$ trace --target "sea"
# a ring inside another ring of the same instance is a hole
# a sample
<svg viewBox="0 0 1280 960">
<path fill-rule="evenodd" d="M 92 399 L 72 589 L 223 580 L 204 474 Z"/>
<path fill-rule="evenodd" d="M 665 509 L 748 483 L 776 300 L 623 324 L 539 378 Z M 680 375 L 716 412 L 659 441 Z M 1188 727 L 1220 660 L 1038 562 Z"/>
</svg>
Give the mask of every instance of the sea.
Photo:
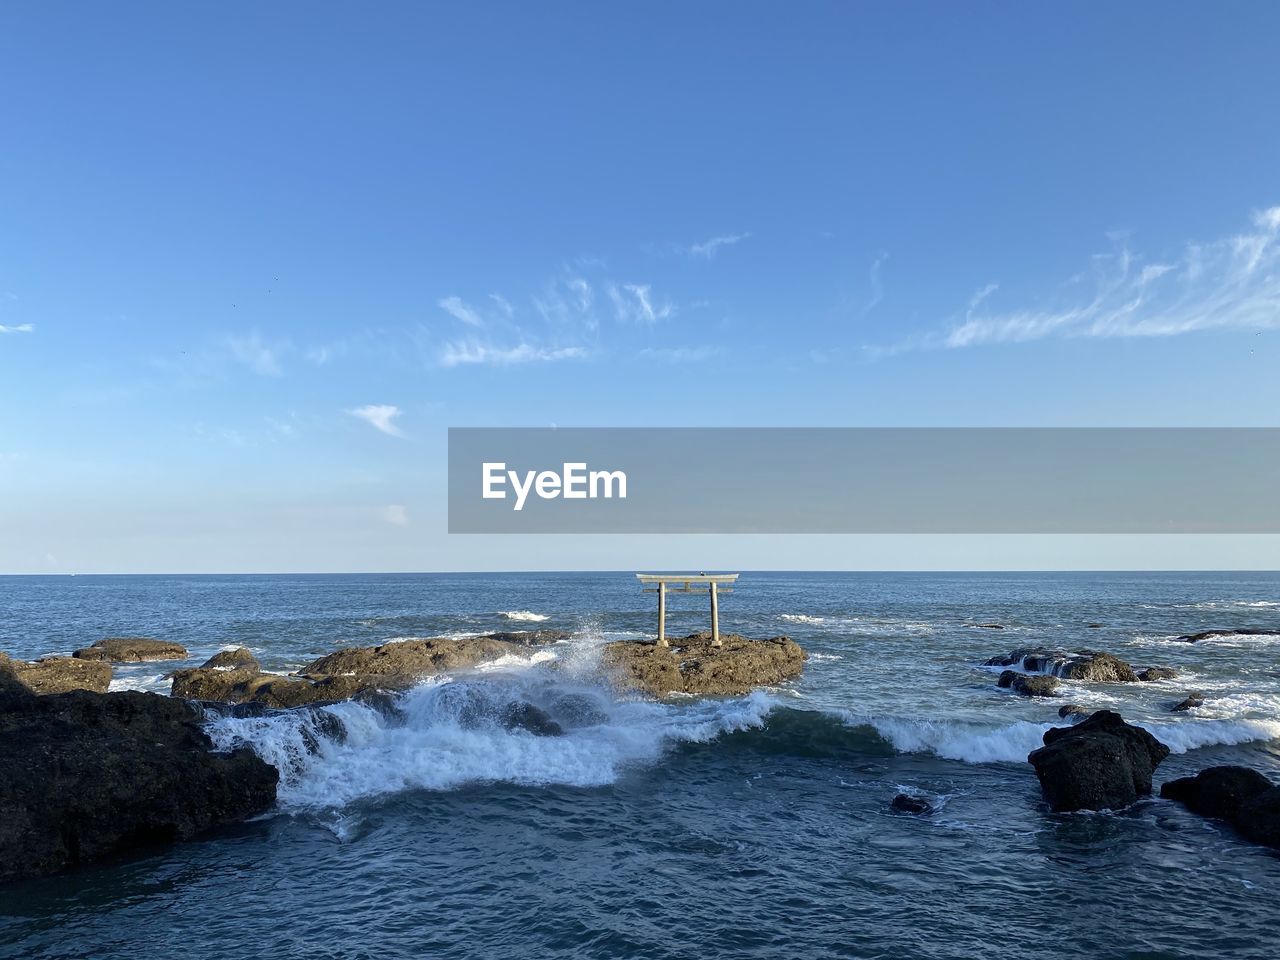
<svg viewBox="0 0 1280 960">
<path fill-rule="evenodd" d="M 737 698 L 655 701 L 615 693 L 597 669 L 601 644 L 656 633 L 655 605 L 629 572 L 538 574 L 0 577 L 0 649 L 20 659 L 69 651 L 110 635 L 145 635 L 184 643 L 191 661 L 117 666 L 112 688 L 167 692 L 166 672 L 230 647 L 248 646 L 268 670 L 286 672 L 339 647 L 523 629 L 569 630 L 572 639 L 460 674 L 424 679 L 389 713 L 356 702 L 262 717 L 211 717 L 207 730 L 220 750 L 246 744 L 283 771 L 277 806 L 265 816 L 171 847 L 0 888 L 0 956 L 16 958 L 498 958 L 1003 958 L 1273 958 L 1280 954 L 1280 855 L 1158 797 L 1117 812 L 1052 815 L 1027 759 L 1066 702 L 1118 711 L 1171 747 L 1156 783 L 1220 763 L 1246 764 L 1280 780 L 1280 637 L 1246 633 L 1189 644 L 1176 637 L 1204 630 L 1280 628 L 1280 573 L 745 573 L 720 605 L 722 629 L 754 637 L 791 636 L 810 654 L 802 679 Z M 1064 683 L 1058 699 L 1028 699 L 999 688 L 988 658 L 1025 646 L 1103 649 L 1135 665 L 1175 667 L 1178 679 L 1134 684 Z M 510 702 L 534 702 L 561 721 L 563 736 L 541 736 L 494 721 Z M 706 597 L 673 595 L 668 603 L 669 636 L 707 629 Z M 889 807 L 899 792 L 926 798 L 934 813 L 904 816 Z M 1179 714 L 1170 710 L 1192 690 L 1204 693 L 1204 706 Z"/>
</svg>

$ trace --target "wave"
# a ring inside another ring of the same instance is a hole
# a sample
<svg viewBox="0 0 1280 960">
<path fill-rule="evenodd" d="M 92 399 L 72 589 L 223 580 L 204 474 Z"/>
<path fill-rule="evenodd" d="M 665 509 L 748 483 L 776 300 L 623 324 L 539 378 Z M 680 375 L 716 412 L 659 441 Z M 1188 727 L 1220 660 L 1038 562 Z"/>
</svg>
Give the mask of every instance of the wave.
<svg viewBox="0 0 1280 960">
<path fill-rule="evenodd" d="M 803 614 L 780 614 L 778 619 L 789 622 L 814 625 L 826 622 L 827 618 L 819 616 L 815 616 Z"/>
<path fill-rule="evenodd" d="M 1220 745 L 1235 745 L 1253 742 L 1263 742 L 1280 737 L 1280 721 L 1253 719 L 1231 720 L 1207 720 L 1190 719 L 1172 723 L 1141 723 L 1153 735 L 1168 746 L 1173 753 L 1180 754 L 1199 748 Z"/>
<path fill-rule="evenodd" d="M 550 616 L 537 613 L 525 610 L 526 611 L 505 611 L 498 614 L 500 618 L 512 621 L 533 622 L 543 622 L 549 620 Z"/>
</svg>

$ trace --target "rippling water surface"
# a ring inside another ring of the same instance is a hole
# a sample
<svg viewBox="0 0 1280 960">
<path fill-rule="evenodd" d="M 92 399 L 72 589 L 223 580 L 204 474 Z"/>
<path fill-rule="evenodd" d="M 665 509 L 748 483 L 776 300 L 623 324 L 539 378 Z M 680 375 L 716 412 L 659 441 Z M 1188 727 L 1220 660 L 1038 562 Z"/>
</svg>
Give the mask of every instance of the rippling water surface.
<svg viewBox="0 0 1280 960">
<path fill-rule="evenodd" d="M 1111 707 L 1149 728 L 1175 751 L 1156 773 L 1158 782 L 1221 762 L 1250 764 L 1280 780 L 1280 637 L 1242 635 L 1186 645 L 1176 636 L 1210 628 L 1280 628 L 1280 574 L 1075 574 L 885 575 L 752 573 L 721 603 L 724 627 L 753 636 L 792 635 L 812 654 L 802 681 L 737 699 L 658 703 L 615 697 L 595 673 L 598 644 L 653 631 L 652 605 L 628 574 L 0 578 L 0 649 L 21 658 L 70 650 L 106 635 L 145 634 L 184 642 L 196 664 L 223 646 L 249 645 L 268 669 L 286 671 L 337 647 L 416 637 L 544 627 L 571 630 L 574 640 L 460 676 L 435 678 L 405 694 L 390 712 L 352 703 L 265 718 L 211 720 L 210 733 L 221 746 L 247 742 L 284 771 L 278 808 L 269 816 L 157 854 L 0 889 L 0 957 L 687 957 L 696 956 L 1093 957 L 1276 956 L 1280 921 L 1280 857 L 1159 799 L 1117 814 L 1049 815 L 1026 757 L 1066 700 L 1027 700 L 996 688 L 986 658 L 1023 646 L 1092 647 L 1142 666 L 1174 666 L 1180 678 L 1148 684 L 1064 684 L 1063 697 L 1091 708 Z M 564 735 L 541 736 L 497 722 L 510 705 L 529 702 L 556 719 Z M 114 687 L 164 690 L 169 663 L 117 668 Z M 698 600 L 672 599 L 669 633 L 703 629 L 707 614 Z M 927 818 L 890 814 L 887 802 L 901 790 L 927 795 L 939 810 Z M 1168 710 L 1191 689 L 1206 694 L 1205 706 L 1181 715 Z"/>
</svg>

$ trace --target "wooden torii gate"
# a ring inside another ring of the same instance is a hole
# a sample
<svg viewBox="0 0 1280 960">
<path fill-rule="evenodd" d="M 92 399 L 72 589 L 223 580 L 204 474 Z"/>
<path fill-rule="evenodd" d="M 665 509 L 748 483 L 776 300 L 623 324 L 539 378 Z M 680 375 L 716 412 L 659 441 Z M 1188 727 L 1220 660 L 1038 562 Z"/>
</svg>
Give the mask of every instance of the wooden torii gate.
<svg viewBox="0 0 1280 960">
<path fill-rule="evenodd" d="M 658 629 L 657 646 L 668 647 L 665 632 L 666 597 L 668 592 L 708 594 L 710 598 L 710 605 L 712 628 L 712 647 L 721 647 L 718 617 L 718 593 L 732 592 L 732 586 L 740 574 L 707 575 L 701 574 L 636 574 L 645 593 L 656 593 L 658 597 Z"/>
</svg>

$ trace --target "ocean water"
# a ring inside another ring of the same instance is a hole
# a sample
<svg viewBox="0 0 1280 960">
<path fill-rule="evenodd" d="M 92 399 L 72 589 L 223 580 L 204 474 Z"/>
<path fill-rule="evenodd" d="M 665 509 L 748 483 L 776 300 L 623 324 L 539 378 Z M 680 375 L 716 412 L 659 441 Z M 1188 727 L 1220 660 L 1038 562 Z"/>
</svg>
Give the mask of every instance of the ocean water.
<svg viewBox="0 0 1280 960">
<path fill-rule="evenodd" d="M 403 696 L 396 715 L 351 703 L 275 717 L 210 721 L 218 745 L 248 743 L 284 771 L 278 807 L 267 816 L 186 844 L 52 878 L 0 887 L 0 955 L 26 958 L 743 957 L 1273 957 L 1280 953 L 1280 854 L 1242 842 L 1230 829 L 1155 798 L 1119 813 L 1050 815 L 1025 758 L 1068 700 L 1139 721 L 1172 748 L 1157 782 L 1219 763 L 1246 763 L 1280 779 L 1280 637 L 1239 636 L 1186 645 L 1176 635 L 1212 628 L 1280 628 L 1280 574 L 746 574 L 721 606 L 723 627 L 752 636 L 792 635 L 811 653 L 801 681 L 738 698 L 657 703 L 614 695 L 595 672 L 599 644 L 654 631 L 653 604 L 628 573 L 598 574 L 0 578 L 0 649 L 20 658 L 67 651 L 107 635 L 146 634 L 184 642 L 196 664 L 224 646 L 248 645 L 268 669 L 286 671 L 337 647 L 415 637 L 548 627 L 572 631 L 572 641 L 462 675 L 430 679 Z M 1030 644 L 1105 649 L 1135 664 L 1177 667 L 1179 680 L 1127 685 L 1067 683 L 1059 700 L 1028 700 L 999 689 L 984 659 Z M 535 702 L 562 722 L 563 737 L 539 737 L 489 721 L 511 702 Z M 674 635 L 706 627 L 703 598 L 671 598 L 668 631 Z M 168 663 L 117 668 L 114 687 L 165 690 Z M 902 791 L 928 796 L 938 809 L 928 818 L 892 814 L 888 801 Z M 1168 709 L 1193 688 L 1208 696 L 1203 708 L 1179 715 Z"/>
</svg>

